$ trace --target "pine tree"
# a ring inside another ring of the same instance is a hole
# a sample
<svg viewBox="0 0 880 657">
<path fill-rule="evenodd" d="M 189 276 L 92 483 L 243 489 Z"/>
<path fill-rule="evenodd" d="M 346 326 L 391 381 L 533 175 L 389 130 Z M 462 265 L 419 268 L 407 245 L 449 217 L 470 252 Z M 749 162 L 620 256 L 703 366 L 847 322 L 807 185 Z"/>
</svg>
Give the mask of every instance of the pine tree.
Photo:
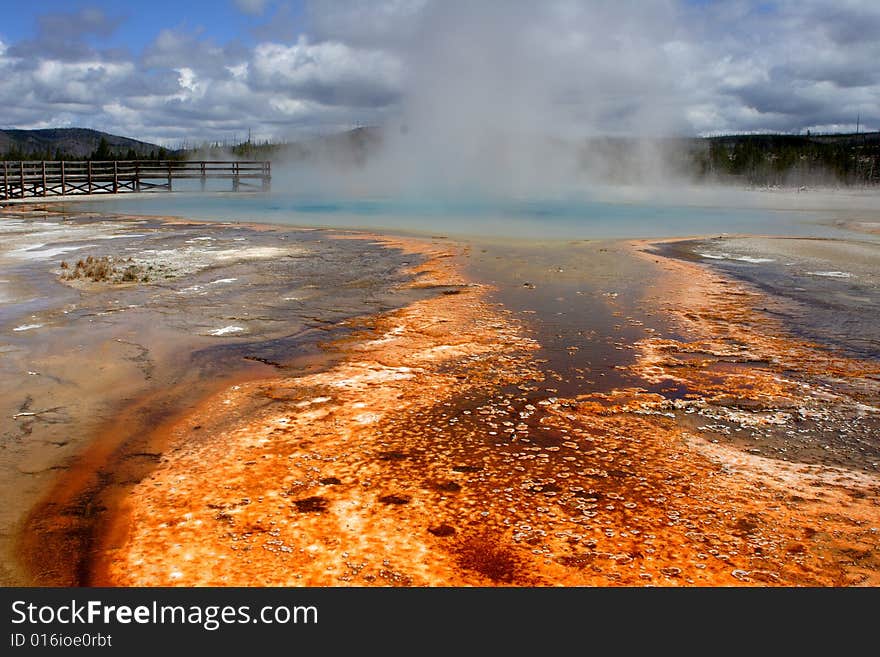
<svg viewBox="0 0 880 657">
<path fill-rule="evenodd" d="M 94 160 L 107 160 L 111 159 L 112 155 L 109 145 L 105 137 L 101 137 L 98 148 L 93 152 L 91 159 Z"/>
</svg>

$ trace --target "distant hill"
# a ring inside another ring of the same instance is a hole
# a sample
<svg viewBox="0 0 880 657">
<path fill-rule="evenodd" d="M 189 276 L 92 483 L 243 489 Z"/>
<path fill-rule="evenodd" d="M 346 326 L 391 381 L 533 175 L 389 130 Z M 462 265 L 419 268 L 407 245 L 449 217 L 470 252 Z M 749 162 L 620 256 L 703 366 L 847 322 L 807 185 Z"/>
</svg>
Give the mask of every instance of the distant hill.
<svg viewBox="0 0 880 657">
<path fill-rule="evenodd" d="M 0 159 L 44 159 L 48 160 L 63 159 L 81 159 L 90 158 L 98 152 L 103 139 L 106 145 L 103 159 L 126 158 L 133 156 L 139 158 L 155 158 L 167 153 L 166 149 L 154 144 L 94 130 L 81 128 L 55 128 L 53 129 L 23 130 L 12 129 L 0 130 Z"/>
</svg>

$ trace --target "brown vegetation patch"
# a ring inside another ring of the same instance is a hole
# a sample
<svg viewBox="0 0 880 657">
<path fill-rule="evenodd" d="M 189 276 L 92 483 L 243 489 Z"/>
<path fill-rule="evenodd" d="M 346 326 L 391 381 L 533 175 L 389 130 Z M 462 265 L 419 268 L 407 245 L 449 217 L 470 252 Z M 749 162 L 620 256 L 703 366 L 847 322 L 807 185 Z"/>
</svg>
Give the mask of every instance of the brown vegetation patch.
<svg viewBox="0 0 880 657">
<path fill-rule="evenodd" d="M 134 262 L 132 258 L 124 259 L 107 256 L 89 256 L 84 259 L 80 259 L 72 267 L 66 260 L 60 263 L 61 274 L 60 279 L 64 281 L 89 281 L 95 283 L 105 282 L 116 284 L 143 282 L 151 282 L 152 267 L 145 267 Z"/>
</svg>

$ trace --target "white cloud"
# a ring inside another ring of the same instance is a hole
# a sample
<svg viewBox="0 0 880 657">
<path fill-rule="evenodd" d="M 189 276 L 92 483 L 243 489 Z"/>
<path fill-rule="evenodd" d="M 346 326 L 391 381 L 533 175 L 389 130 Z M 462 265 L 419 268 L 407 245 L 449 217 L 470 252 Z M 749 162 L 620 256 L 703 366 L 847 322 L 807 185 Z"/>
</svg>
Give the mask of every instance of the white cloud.
<svg viewBox="0 0 880 657">
<path fill-rule="evenodd" d="M 225 67 L 232 77 L 238 80 L 246 80 L 248 76 L 249 70 L 249 66 L 247 61 L 237 65 Z"/>
<path fill-rule="evenodd" d="M 204 92 L 204 85 L 198 82 L 195 71 L 188 67 L 183 67 L 175 70 L 179 73 L 178 84 L 184 92 L 182 97 L 186 97 L 188 94 L 200 94 Z"/>
<path fill-rule="evenodd" d="M 293 117 L 302 116 L 309 111 L 308 104 L 303 101 L 280 96 L 275 96 L 270 98 L 269 105 L 274 111 L 287 117 Z"/>
<path fill-rule="evenodd" d="M 50 102 L 91 106 L 100 98 L 112 94 L 114 85 L 125 80 L 134 73 L 136 67 L 130 62 L 108 62 L 96 60 L 91 61 L 69 62 L 57 60 L 41 60 L 31 72 L 34 91 Z"/>
<path fill-rule="evenodd" d="M 297 43 L 291 46 L 274 43 L 259 44 L 255 49 L 250 67 L 251 79 L 257 88 L 286 90 L 294 96 L 301 96 L 328 105 L 374 106 L 390 102 L 399 91 L 402 77 L 402 65 L 394 55 L 378 50 L 359 50 L 337 42 L 310 43 L 302 36 Z"/>
<path fill-rule="evenodd" d="M 336 0 L 332 2 L 319 1 L 306 3 L 306 14 L 311 31 L 318 40 L 335 40 L 362 47 L 377 48 L 393 48 L 409 43 L 418 32 L 431 5 L 430 0 Z"/>
<path fill-rule="evenodd" d="M 234 0 L 234 3 L 241 12 L 251 15 L 260 15 L 264 13 L 267 5 L 267 0 Z"/>
<path fill-rule="evenodd" d="M 291 17 L 302 37 L 282 29 L 250 46 L 235 40 L 219 44 L 197 29 L 169 25 L 140 53 L 101 51 L 94 46 L 116 29 L 120 19 L 89 11 L 44 15 L 35 40 L 0 40 L 0 101 L 4 108 L 3 126 L 84 125 L 166 142 L 182 139 L 221 139 L 253 129 L 255 134 L 282 137 L 296 131 L 321 130 L 401 116 L 448 127 L 445 139 L 456 138 L 455 127 L 486 126 L 492 130 L 568 132 L 708 132 L 800 129 L 852 125 L 859 114 L 863 126 L 880 130 L 880 4 L 873 0 L 794 0 L 694 3 L 677 0 L 595 2 L 510 0 L 500 3 L 453 0 L 343 0 L 307 3 L 303 17 Z M 271 12 L 268 1 L 236 0 L 239 9 L 255 14 Z M 478 138 L 461 146 L 477 150 Z"/>
</svg>

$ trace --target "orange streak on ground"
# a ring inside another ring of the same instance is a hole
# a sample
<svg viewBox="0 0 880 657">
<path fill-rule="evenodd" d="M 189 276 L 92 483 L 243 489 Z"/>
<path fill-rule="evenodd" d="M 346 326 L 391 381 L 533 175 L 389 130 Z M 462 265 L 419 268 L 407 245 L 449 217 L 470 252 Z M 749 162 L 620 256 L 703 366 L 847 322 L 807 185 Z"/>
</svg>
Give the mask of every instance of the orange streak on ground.
<svg viewBox="0 0 880 657">
<path fill-rule="evenodd" d="M 468 390 L 538 376 L 527 366 L 527 356 L 535 345 L 481 298 L 481 290 L 470 287 L 381 316 L 361 326 L 357 336 L 334 344 L 349 357 L 328 371 L 302 377 L 241 385 L 207 401 L 178 428 L 178 449 L 130 494 L 128 512 L 119 521 L 131 530 L 110 534 L 124 537 L 122 545 L 109 545 L 98 570 L 113 584 L 169 584 L 332 585 L 348 581 L 417 584 L 461 581 L 455 559 L 437 546 L 447 540 L 430 532 L 443 534 L 445 510 L 468 496 L 456 496 L 448 467 L 420 440 L 401 448 L 404 441 L 436 428 L 414 423 L 389 436 L 378 431 L 399 415 L 426 412 Z M 448 263 L 450 253 L 434 251 L 428 264 L 418 268 L 415 286 L 464 284 Z M 228 428 L 208 441 L 193 442 L 188 426 L 204 424 L 202 418 L 226 417 Z M 477 467 L 464 452 L 460 457 L 466 468 Z M 412 244 L 397 240 L 393 246 L 412 249 Z"/>
<path fill-rule="evenodd" d="M 106 522 L 107 514 L 125 501 L 128 488 L 150 471 L 174 437 L 171 430 L 181 413 L 173 415 L 157 410 L 170 402 L 173 409 L 180 400 L 216 392 L 217 386 L 206 382 L 199 385 L 187 384 L 147 394 L 131 403 L 99 429 L 84 452 L 62 472 L 50 491 L 29 513 L 18 541 L 18 556 L 32 576 L 35 586 L 73 586 L 90 584 L 89 562 L 95 535 Z M 262 372 L 263 368 L 251 367 L 225 382 L 255 378 L 254 370 Z"/>
<path fill-rule="evenodd" d="M 484 288 L 473 286 L 364 321 L 356 335 L 328 346 L 345 357 L 328 371 L 301 377 L 242 383 L 211 397 L 173 427 L 174 445 L 151 474 L 132 489 L 105 535 L 92 577 L 97 585 L 606 585 L 877 584 L 880 567 L 877 560 L 877 476 L 857 471 L 764 458 L 701 438 L 676 414 L 689 404 L 731 409 L 747 401 L 762 407 L 799 403 L 812 379 L 833 372 L 869 399 L 872 366 L 829 356 L 809 344 L 793 341 L 753 308 L 760 297 L 696 266 L 666 262 L 656 285 L 687 332 L 686 340 L 643 340 L 634 370 L 647 381 L 674 379 L 687 383 L 692 395 L 679 404 L 637 388 L 584 395 L 576 399 L 528 400 L 521 392 L 543 376 L 529 358 L 536 345 L 508 312 L 485 301 Z M 465 285 L 451 253 L 414 242 L 388 239 L 388 244 L 428 254 L 415 285 Z M 756 413 L 750 422 L 775 422 L 771 414 Z M 793 368 L 800 374 L 796 384 L 780 374 Z"/>
</svg>

